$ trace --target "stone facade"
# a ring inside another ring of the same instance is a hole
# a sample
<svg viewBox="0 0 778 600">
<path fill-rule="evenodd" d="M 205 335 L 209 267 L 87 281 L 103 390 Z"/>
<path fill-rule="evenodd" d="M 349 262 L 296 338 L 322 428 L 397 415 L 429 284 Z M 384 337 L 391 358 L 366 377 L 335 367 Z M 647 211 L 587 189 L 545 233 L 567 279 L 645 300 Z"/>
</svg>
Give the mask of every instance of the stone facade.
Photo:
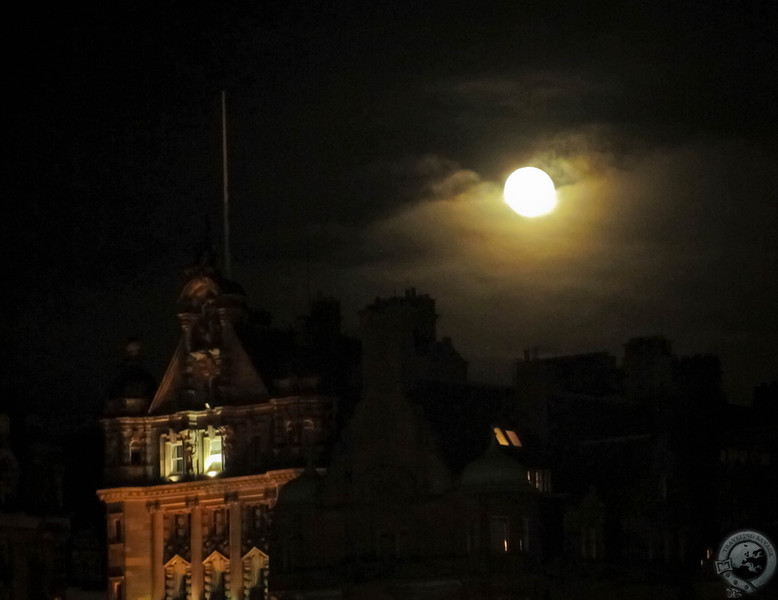
<svg viewBox="0 0 778 600">
<path fill-rule="evenodd" d="M 240 335 L 241 323 L 246 317 L 245 298 L 239 286 L 223 279 L 205 263 L 192 269 L 176 306 L 182 336 L 159 386 L 154 386 L 137 364 L 137 345 L 128 344 L 128 358 L 112 389 L 101 424 L 104 438 L 104 488 L 97 492 L 106 509 L 108 600 L 259 600 L 267 598 L 268 552 L 273 511 L 281 487 L 301 473 L 306 462 L 319 460 L 331 438 L 335 406 L 334 398 L 317 392 L 315 379 L 279 382 L 278 388 L 295 391 L 274 398 L 260 376 Z"/>
</svg>

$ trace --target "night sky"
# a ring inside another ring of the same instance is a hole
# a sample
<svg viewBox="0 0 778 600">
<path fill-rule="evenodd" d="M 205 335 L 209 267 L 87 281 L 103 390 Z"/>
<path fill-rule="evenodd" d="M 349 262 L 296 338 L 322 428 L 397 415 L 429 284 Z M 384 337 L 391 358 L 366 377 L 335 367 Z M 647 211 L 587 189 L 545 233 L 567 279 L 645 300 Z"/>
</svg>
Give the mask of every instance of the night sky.
<svg viewBox="0 0 778 600">
<path fill-rule="evenodd" d="M 220 247 L 222 220 L 221 90 L 227 91 L 232 276 L 246 288 L 251 306 L 270 310 L 277 325 L 290 324 L 318 293 L 341 299 L 345 332 L 356 333 L 356 312 L 375 298 L 414 288 L 438 299 L 439 328 L 471 363 L 472 379 L 509 384 L 512 361 L 532 346 L 547 356 L 608 349 L 620 358 L 630 336 L 663 334 L 679 354 L 714 353 L 721 357 L 730 400 L 747 403 L 754 385 L 778 378 L 778 11 L 773 1 L 737 2 L 733 0 L 575 3 L 547 2 L 312 2 L 243 3 L 84 3 L 46 11 L 29 8 L 14 23 L 19 41 L 6 76 L 9 166 L 3 236 L 6 257 L 2 400 L 73 416 L 99 407 L 128 335 L 144 340 L 148 367 L 159 378 L 178 336 L 174 302 L 198 243 L 208 232 Z M 551 215 L 531 221 L 514 214 L 501 198 L 502 182 L 513 169 L 527 165 L 542 167 L 555 179 L 560 205 Z"/>
</svg>

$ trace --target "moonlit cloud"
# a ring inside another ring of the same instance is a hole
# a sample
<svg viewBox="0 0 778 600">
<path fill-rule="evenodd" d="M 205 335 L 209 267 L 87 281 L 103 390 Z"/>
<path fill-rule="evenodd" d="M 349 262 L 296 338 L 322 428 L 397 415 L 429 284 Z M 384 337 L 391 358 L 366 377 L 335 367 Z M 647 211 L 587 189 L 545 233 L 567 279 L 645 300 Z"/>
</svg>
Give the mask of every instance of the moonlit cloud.
<svg viewBox="0 0 778 600">
<path fill-rule="evenodd" d="M 547 169 L 564 174 L 568 183 L 559 186 L 559 207 L 548 217 L 528 221 L 514 214 L 502 199 L 502 181 L 487 180 L 471 169 L 458 167 L 449 159 L 427 155 L 395 167 L 423 176 L 416 183 L 417 196 L 398 210 L 360 228 L 339 226 L 339 251 L 350 258 L 335 269 L 326 255 L 312 268 L 312 282 L 343 298 L 347 321 L 374 295 L 389 295 L 410 287 L 437 297 L 441 332 L 450 336 L 473 365 L 474 376 L 505 381 L 511 361 L 527 347 L 541 346 L 554 354 L 606 349 L 620 357 L 621 346 L 630 336 L 659 333 L 678 338 L 679 351 L 723 353 L 729 360 L 746 341 L 745 331 L 760 319 L 771 319 L 761 307 L 753 314 L 744 311 L 724 282 L 739 280 L 764 294 L 764 274 L 731 256 L 775 251 L 776 235 L 762 230 L 754 238 L 736 228 L 720 243 L 719 252 L 710 252 L 711 237 L 722 234 L 721 220 L 758 221 L 760 203 L 769 216 L 776 212 L 766 205 L 775 198 L 740 206 L 735 199 L 744 193 L 760 193 L 750 182 L 748 171 L 768 169 L 770 161 L 737 142 L 645 149 L 618 165 L 580 133 L 567 135 L 555 150 L 541 155 Z M 769 365 L 752 365 L 752 371 L 767 379 Z"/>
</svg>

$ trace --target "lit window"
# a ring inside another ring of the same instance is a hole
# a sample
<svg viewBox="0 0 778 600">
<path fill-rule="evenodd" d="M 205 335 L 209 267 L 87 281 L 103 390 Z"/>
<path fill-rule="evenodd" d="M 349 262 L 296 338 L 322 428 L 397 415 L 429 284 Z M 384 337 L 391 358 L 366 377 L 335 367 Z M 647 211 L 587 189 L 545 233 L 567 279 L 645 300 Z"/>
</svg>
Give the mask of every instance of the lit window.
<svg viewBox="0 0 778 600">
<path fill-rule="evenodd" d="M 206 453 L 204 466 L 206 474 L 213 476 L 222 471 L 222 440 L 221 436 L 216 435 L 206 439 Z"/>
<path fill-rule="evenodd" d="M 511 430 L 506 430 L 506 434 L 512 445 L 516 447 L 520 447 L 523 445 L 522 444 L 519 438 L 515 432 Z"/>
<path fill-rule="evenodd" d="M 494 427 L 493 430 L 495 437 L 499 444 L 503 446 L 508 446 L 521 447 L 522 445 L 521 441 L 515 431 L 511 430 L 504 430 L 499 427 Z"/>
<path fill-rule="evenodd" d="M 186 450 L 183 438 L 171 430 L 168 434 L 163 434 L 160 438 L 160 472 L 162 477 L 172 481 L 180 481 L 186 472 Z"/>
<path fill-rule="evenodd" d="M 172 442 L 170 448 L 171 464 L 170 470 L 171 474 L 183 474 L 184 470 L 184 450 L 182 441 Z"/>
<path fill-rule="evenodd" d="M 494 426 L 493 430 L 496 438 L 499 444 L 503 446 L 508 446 L 509 443 L 505 436 L 500 428 Z"/>
</svg>

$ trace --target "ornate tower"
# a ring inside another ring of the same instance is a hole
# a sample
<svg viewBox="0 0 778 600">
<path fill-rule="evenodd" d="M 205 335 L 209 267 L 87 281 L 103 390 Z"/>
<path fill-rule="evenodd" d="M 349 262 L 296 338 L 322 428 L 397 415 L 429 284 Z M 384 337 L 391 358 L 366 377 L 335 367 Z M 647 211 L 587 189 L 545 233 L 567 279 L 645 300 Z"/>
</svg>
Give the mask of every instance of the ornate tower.
<svg viewBox="0 0 778 600">
<path fill-rule="evenodd" d="M 105 488 L 97 492 L 107 509 L 109 600 L 214 600 L 218 599 L 257 600 L 265 599 L 268 568 L 269 527 L 279 489 L 302 472 L 306 457 L 318 455 L 331 436 L 335 399 L 311 391 L 272 398 L 240 336 L 240 324 L 247 316 L 245 292 L 238 285 L 220 276 L 205 260 L 187 271 L 187 278 L 176 305 L 181 337 L 158 387 L 150 385 L 151 378 L 137 364 L 134 345 L 128 346 L 128 357 L 113 387 L 101 422 L 105 441 Z"/>
</svg>

